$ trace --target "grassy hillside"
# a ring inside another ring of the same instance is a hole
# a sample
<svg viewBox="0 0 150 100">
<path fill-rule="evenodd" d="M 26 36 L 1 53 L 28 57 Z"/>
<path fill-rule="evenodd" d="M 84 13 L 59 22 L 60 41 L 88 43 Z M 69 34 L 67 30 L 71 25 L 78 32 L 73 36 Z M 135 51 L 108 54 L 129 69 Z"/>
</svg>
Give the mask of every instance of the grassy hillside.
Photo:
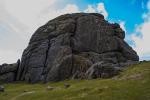
<svg viewBox="0 0 150 100">
<path fill-rule="evenodd" d="M 132 67 L 126 69 L 119 75 L 110 79 L 105 79 L 85 80 L 74 80 L 59 82 L 56 83 L 38 84 L 31 85 L 31 84 L 22 83 L 4 84 L 5 88 L 5 92 L 1 93 L 0 94 L 0 100 L 150 100 L 150 62 L 146 62 L 137 65 L 131 66 Z M 66 83 L 71 85 L 69 88 L 65 88 L 64 85 Z M 48 86 L 54 88 L 52 89 L 47 89 Z"/>
</svg>

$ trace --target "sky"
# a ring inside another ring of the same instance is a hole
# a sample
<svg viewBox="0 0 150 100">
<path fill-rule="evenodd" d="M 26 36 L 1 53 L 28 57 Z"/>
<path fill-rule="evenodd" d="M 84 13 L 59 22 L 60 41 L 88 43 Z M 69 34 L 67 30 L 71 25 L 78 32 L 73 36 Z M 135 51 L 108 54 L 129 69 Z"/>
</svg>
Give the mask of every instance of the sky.
<svg viewBox="0 0 150 100">
<path fill-rule="evenodd" d="M 105 19 L 112 23 L 116 22 L 119 23 L 122 28 L 126 33 L 126 37 L 125 40 L 133 49 L 137 51 L 138 55 L 140 56 L 140 60 L 150 60 L 150 44 L 149 46 L 150 40 L 150 0 L 0 0 L 0 64 L 5 63 L 13 63 L 17 61 L 17 60 L 21 58 L 23 50 L 27 47 L 29 40 L 34 32 L 38 29 L 37 28 L 43 25 L 50 20 L 60 15 L 68 13 L 73 13 L 82 12 L 91 13 L 95 12 L 96 13 L 100 13 L 104 15 Z"/>
</svg>

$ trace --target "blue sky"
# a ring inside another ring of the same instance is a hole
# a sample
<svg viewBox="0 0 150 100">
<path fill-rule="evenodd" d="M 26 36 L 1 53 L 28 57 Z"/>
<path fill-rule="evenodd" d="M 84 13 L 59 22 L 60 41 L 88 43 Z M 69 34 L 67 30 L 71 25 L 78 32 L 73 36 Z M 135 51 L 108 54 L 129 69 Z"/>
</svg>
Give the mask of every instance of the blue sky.
<svg viewBox="0 0 150 100">
<path fill-rule="evenodd" d="M 106 20 L 110 22 L 116 22 L 120 24 L 122 28 L 126 31 L 126 36 L 125 40 L 136 50 L 139 55 L 141 60 L 150 60 L 150 47 L 148 44 L 150 41 L 149 36 L 150 38 L 150 4 L 150 0 L 0 0 L 0 55 L 0 64 L 5 62 L 10 63 L 16 62 L 18 58 L 21 58 L 21 54 L 28 44 L 30 38 L 36 29 L 47 22 L 48 21 L 62 14 L 68 13 L 85 12 L 91 13 L 94 12 L 100 13 L 104 15 Z"/>
<path fill-rule="evenodd" d="M 107 19 L 110 21 L 119 22 L 119 20 L 127 22 L 126 23 L 126 27 L 129 33 L 132 33 L 136 24 L 139 24 L 143 22 L 143 20 L 141 16 L 142 16 L 143 12 L 145 12 L 148 10 L 144 8 L 141 7 L 143 6 L 142 3 L 143 3 L 145 7 L 146 5 L 148 1 L 149 0 L 73 0 L 69 2 L 77 4 L 80 8 L 82 10 L 86 9 L 87 5 L 91 4 L 92 6 L 93 4 L 95 8 L 97 4 L 101 2 L 103 2 L 105 6 L 106 11 L 110 14 L 109 15 Z"/>
</svg>

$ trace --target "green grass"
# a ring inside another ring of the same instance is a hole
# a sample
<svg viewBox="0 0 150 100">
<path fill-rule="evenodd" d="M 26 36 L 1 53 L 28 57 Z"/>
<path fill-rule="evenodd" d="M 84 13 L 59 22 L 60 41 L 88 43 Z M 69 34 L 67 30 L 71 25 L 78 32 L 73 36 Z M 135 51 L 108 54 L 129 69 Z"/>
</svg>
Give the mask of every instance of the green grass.
<svg viewBox="0 0 150 100">
<path fill-rule="evenodd" d="M 40 84 L 34 84 L 20 83 L 4 84 L 5 88 L 5 92 L 1 93 L 0 94 L 0 100 L 150 100 L 150 62 L 147 62 L 129 67 L 126 69 L 119 75 L 110 79 L 104 79 L 84 80 L 72 80 L 54 83 Z M 65 82 L 71 85 L 67 90 L 64 86 Z M 48 90 L 47 87 L 48 86 L 54 87 L 54 89 L 52 90 Z"/>
</svg>

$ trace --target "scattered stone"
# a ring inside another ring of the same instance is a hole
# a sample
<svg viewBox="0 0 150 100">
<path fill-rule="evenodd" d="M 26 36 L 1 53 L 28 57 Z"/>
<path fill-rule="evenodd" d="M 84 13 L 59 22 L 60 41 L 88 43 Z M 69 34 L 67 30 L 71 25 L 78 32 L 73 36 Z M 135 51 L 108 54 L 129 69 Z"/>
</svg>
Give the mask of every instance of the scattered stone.
<svg viewBox="0 0 150 100">
<path fill-rule="evenodd" d="M 120 71 L 120 70 L 117 66 L 116 64 L 114 67 L 114 64 L 110 63 L 98 62 L 100 63 L 96 63 L 94 64 L 87 70 L 86 75 L 88 79 L 93 79 L 101 77 L 102 78 L 108 78 L 112 76 L 117 75 Z"/>
<path fill-rule="evenodd" d="M 4 86 L 0 85 L 0 92 L 4 92 L 5 90 Z"/>
<path fill-rule="evenodd" d="M 48 85 L 46 89 L 49 90 L 54 90 L 56 88 L 49 86 Z"/>
<path fill-rule="evenodd" d="M 26 90 L 22 91 L 25 92 L 29 92 Z"/>
<path fill-rule="evenodd" d="M 88 91 L 90 89 L 86 87 L 84 87 L 79 90 L 84 91 Z"/>
<path fill-rule="evenodd" d="M 67 83 L 65 83 L 64 86 L 65 88 L 69 88 L 71 85 Z"/>
</svg>

